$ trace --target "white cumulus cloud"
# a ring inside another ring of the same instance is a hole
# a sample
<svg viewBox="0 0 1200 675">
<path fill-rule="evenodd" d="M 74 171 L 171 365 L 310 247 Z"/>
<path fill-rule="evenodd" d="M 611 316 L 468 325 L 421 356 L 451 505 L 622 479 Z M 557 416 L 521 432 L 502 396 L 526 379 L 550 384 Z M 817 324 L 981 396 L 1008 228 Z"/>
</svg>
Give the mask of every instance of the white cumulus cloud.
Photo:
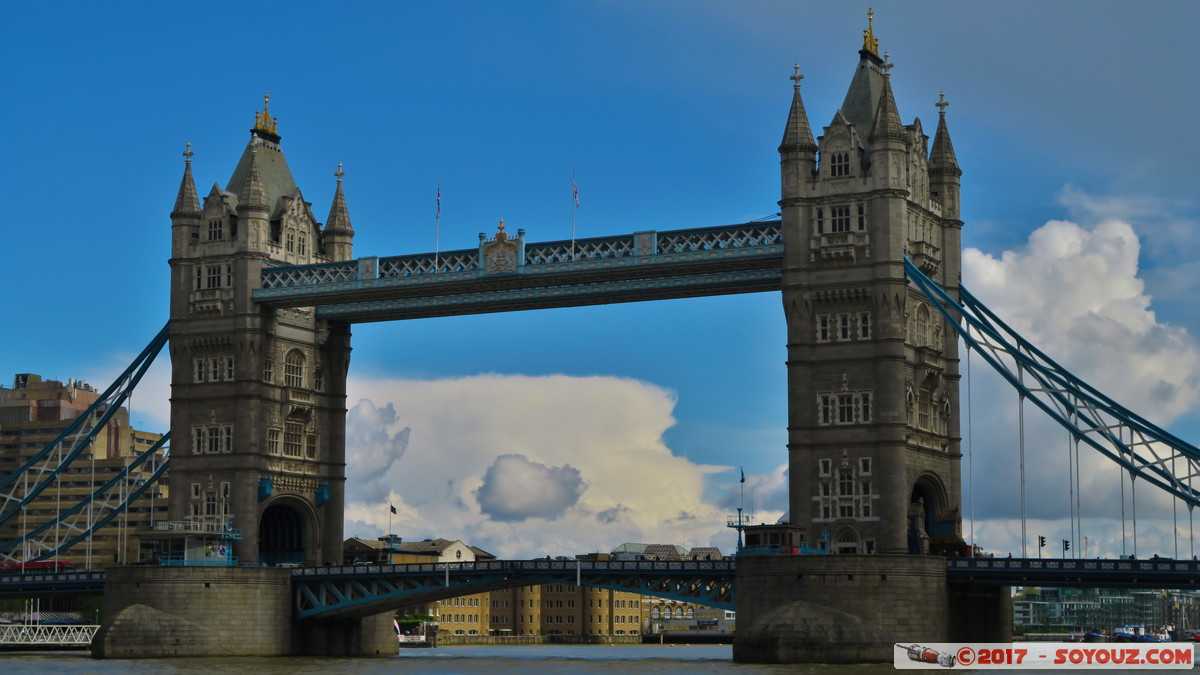
<svg viewBox="0 0 1200 675">
<path fill-rule="evenodd" d="M 1139 271 L 1140 240 L 1132 224 L 1115 217 L 1098 217 L 1088 226 L 1061 220 L 1050 221 L 1030 234 L 1027 247 L 995 256 L 970 248 L 963 251 L 963 283 L 1002 319 L 1051 358 L 1137 414 L 1163 427 L 1200 406 L 1200 346 L 1185 328 L 1162 321 L 1156 315 Z M 1079 490 L 1067 480 L 1069 463 L 1074 463 L 1068 434 L 1027 402 L 1025 408 L 1026 514 L 1047 532 L 1038 532 L 1027 524 L 1027 536 L 1035 543 L 1038 533 L 1059 539 L 1070 536 L 1070 504 L 1078 502 L 1095 555 L 1120 550 L 1122 489 L 1130 522 L 1132 503 L 1128 476 L 1095 451 L 1081 444 Z M 977 355 L 973 357 L 973 415 L 968 428 L 966 387 L 964 383 L 964 453 L 973 438 L 973 475 L 964 476 L 964 486 L 973 481 L 975 516 L 990 523 L 981 529 L 992 536 L 996 547 L 1020 551 L 1020 502 L 1018 396 L 1011 387 L 986 372 L 987 367 Z M 1171 500 L 1139 480 L 1136 493 L 1140 528 L 1171 528 Z M 1106 201 L 1088 200 L 1093 217 Z M 972 508 L 968 492 L 963 510 L 968 517 Z M 1126 215 L 1119 202 L 1112 202 L 1117 215 Z M 1132 539 L 1132 523 L 1127 521 L 1125 539 Z M 1175 541 L 1173 537 L 1154 537 L 1155 542 Z M 1028 551 L 1036 555 L 1036 542 Z"/>
<path fill-rule="evenodd" d="M 347 535 L 380 536 L 388 524 L 388 507 L 369 486 L 383 486 L 400 513 L 392 517 L 392 529 L 403 538 L 441 537 L 464 540 L 503 557 L 528 557 L 606 550 L 627 541 L 677 543 L 686 546 L 715 544 L 730 550 L 735 536 L 724 527 L 725 511 L 703 500 L 706 476 L 728 468 L 696 464 L 671 452 L 661 436 L 673 423 L 674 393 L 649 383 L 614 377 L 487 375 L 429 381 L 350 378 L 351 399 L 360 401 L 349 416 L 347 462 L 355 470 L 347 486 Z M 407 429 L 407 443 L 401 457 L 397 446 L 381 454 L 379 442 L 360 444 L 359 439 L 394 440 Z M 379 410 L 395 410 L 395 416 L 379 415 Z"/>
</svg>

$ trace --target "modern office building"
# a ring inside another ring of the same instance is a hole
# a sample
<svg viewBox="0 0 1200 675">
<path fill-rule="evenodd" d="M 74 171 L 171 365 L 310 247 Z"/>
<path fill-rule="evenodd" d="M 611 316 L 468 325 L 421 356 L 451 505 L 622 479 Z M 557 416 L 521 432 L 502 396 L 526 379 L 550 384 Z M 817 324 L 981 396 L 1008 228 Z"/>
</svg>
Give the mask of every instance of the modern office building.
<svg viewBox="0 0 1200 675">
<path fill-rule="evenodd" d="M 31 470 L 2 490 L 0 508 L 0 561 L 18 563 L 44 556 L 59 547 L 58 560 L 73 562 L 76 568 L 103 569 L 116 563 L 130 563 L 139 560 L 139 530 L 165 517 L 167 504 L 164 482 L 147 488 L 128 508 L 88 535 L 92 526 L 119 511 L 118 506 L 134 488 L 148 479 L 166 458 L 161 456 L 150 458 L 131 473 L 129 478 L 96 498 L 75 516 L 60 520 L 58 516 L 96 491 L 122 472 L 135 459 L 152 449 L 162 435 L 132 428 L 128 410 L 121 407 L 70 464 L 48 463 L 47 471 Z M 80 380 L 45 380 L 37 374 L 16 374 L 11 388 L 0 386 L 0 479 L 20 470 L 101 397 L 95 388 Z M 17 505 L 42 482 L 46 486 L 22 509 Z M 55 524 L 21 542 L 25 535 L 58 520 Z M 74 440 L 67 439 L 64 455 L 74 446 Z"/>
</svg>

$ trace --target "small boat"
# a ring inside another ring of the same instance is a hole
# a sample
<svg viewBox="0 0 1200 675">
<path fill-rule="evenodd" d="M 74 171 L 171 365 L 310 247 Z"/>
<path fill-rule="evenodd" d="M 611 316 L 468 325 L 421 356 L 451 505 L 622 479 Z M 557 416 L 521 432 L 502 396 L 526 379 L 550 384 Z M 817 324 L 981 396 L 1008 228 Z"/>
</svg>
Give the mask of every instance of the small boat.
<svg viewBox="0 0 1200 675">
<path fill-rule="evenodd" d="M 1092 643 L 1101 643 L 1109 641 L 1109 636 L 1102 633 L 1092 631 L 1084 634 L 1083 638 L 1083 642 Z"/>
</svg>

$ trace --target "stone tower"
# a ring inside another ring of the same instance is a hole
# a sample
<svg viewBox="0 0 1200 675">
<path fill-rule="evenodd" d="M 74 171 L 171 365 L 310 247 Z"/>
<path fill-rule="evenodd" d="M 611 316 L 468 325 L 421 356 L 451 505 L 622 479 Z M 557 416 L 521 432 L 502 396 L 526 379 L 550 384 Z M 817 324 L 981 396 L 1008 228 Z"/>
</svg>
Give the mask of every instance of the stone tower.
<svg viewBox="0 0 1200 675">
<path fill-rule="evenodd" d="M 339 561 L 343 526 L 345 382 L 350 350 L 349 325 L 316 319 L 312 309 L 275 310 L 259 306 L 250 299 L 265 266 L 303 265 L 351 259 L 353 232 L 345 203 L 340 164 L 332 205 L 323 228 L 293 180 L 265 99 L 245 149 L 224 190 L 215 184 L 200 205 L 192 176 L 190 143 L 182 182 L 172 214 L 170 345 L 172 364 L 171 424 L 172 436 L 169 518 L 241 531 L 232 551 L 240 562 L 320 564 Z"/>
<path fill-rule="evenodd" d="M 920 119 L 902 125 L 893 96 L 887 54 L 881 59 L 872 26 L 865 31 L 859 61 L 842 106 L 815 141 L 801 97 L 799 66 L 793 76 L 794 94 L 780 152 L 782 181 L 781 215 L 785 242 L 783 302 L 788 326 L 790 521 L 811 544 L 827 537 L 832 553 L 925 553 L 942 549 L 961 535 L 957 341 L 940 316 L 907 281 L 903 261 L 906 254 L 929 276 L 956 297 L 960 274 L 959 170 L 946 126 L 944 96 L 931 152 Z"/>
</svg>

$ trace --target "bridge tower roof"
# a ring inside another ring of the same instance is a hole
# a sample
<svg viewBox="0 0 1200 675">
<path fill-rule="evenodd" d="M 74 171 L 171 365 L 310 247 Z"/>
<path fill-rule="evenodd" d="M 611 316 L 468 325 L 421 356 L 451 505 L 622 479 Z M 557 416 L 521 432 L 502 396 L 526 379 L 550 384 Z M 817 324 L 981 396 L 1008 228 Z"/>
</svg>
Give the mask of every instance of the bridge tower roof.
<svg viewBox="0 0 1200 675">
<path fill-rule="evenodd" d="M 280 146 L 281 137 L 276 132 L 277 119 L 269 114 L 269 94 L 264 96 L 264 110 L 260 113 L 256 113 L 256 123 L 250 132 L 251 137 L 224 191 L 238 195 L 242 194 L 251 178 L 253 164 L 257 164 L 257 171 L 272 219 L 276 218 L 282 206 L 281 198 L 292 196 L 296 190 L 296 184 Z M 256 162 L 252 156 L 257 148 L 258 154 Z"/>
</svg>

